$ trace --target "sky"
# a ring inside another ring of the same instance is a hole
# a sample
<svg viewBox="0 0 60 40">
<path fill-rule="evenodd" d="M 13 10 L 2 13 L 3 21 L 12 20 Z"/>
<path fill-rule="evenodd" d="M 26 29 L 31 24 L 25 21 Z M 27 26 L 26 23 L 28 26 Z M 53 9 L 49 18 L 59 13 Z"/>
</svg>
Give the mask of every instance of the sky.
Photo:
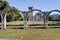
<svg viewBox="0 0 60 40">
<path fill-rule="evenodd" d="M 22 11 L 24 11 L 28 10 L 28 7 L 31 6 L 35 9 L 40 9 L 42 11 L 50 11 L 56 9 L 60 10 L 60 0 L 6 0 L 9 4 L 10 6 L 15 7 L 18 9 Z"/>
</svg>

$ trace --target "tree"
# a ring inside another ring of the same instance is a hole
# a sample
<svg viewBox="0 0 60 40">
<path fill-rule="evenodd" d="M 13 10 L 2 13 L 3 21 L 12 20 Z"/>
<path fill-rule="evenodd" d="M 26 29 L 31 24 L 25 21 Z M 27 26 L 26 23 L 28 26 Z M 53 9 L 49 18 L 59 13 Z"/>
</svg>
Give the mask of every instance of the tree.
<svg viewBox="0 0 60 40">
<path fill-rule="evenodd" d="M 7 17 L 7 21 L 9 21 L 20 20 L 22 19 L 22 17 L 19 11 L 17 11 L 19 10 L 14 7 L 12 7 L 7 3 L 9 2 L 4 1 L 0 1 L 0 6 L 1 4 L 0 9 L 1 10 L 8 10 L 12 9 L 14 11 L 8 12 Z"/>
<path fill-rule="evenodd" d="M 9 12 L 7 16 L 7 21 L 17 21 L 18 19 L 18 21 L 22 19 L 22 16 L 18 10 L 19 9 L 14 8 L 16 7 L 12 7 L 10 8 L 14 11 Z"/>
<path fill-rule="evenodd" d="M 0 6 L 1 4 L 0 9 L 1 10 L 9 10 L 10 8 L 9 4 L 7 3 L 9 2 L 4 1 L 0 1 Z"/>
<path fill-rule="evenodd" d="M 8 13 L 7 17 L 9 18 L 7 19 L 13 19 L 11 20 L 15 19 L 16 14 L 20 12 L 15 8 L 13 9 L 13 8 L 9 6 L 8 2 L 4 1 L 1 0 L 0 3 L 1 17 L 2 27 L 2 29 L 6 29 L 6 14 Z M 8 10 L 9 10 L 11 9 L 14 11 L 8 12 Z M 20 16 L 19 13 L 18 15 Z M 10 13 L 10 14 L 9 15 L 9 13 Z M 17 18 L 18 18 L 18 17 L 17 16 Z"/>
</svg>

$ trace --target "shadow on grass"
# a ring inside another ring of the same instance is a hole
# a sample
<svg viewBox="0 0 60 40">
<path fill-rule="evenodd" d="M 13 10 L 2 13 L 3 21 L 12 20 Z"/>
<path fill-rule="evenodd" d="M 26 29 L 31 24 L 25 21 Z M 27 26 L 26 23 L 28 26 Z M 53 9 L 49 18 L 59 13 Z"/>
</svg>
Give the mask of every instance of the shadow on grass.
<svg viewBox="0 0 60 40">
<path fill-rule="evenodd" d="M 46 29 L 43 27 L 29 27 L 29 29 Z"/>
<path fill-rule="evenodd" d="M 44 27 L 28 27 L 26 29 L 47 29 Z M 15 26 L 17 27 L 13 26 L 15 27 L 7 27 L 7 29 L 23 29 L 25 28 L 21 27 Z M 48 29 L 55 29 L 60 28 L 60 27 L 48 27 Z M 1 28 L 0 27 L 0 29 L 1 29 Z"/>
<path fill-rule="evenodd" d="M 50 28 L 54 28 L 55 29 L 60 28 L 60 27 L 48 27 Z"/>
<path fill-rule="evenodd" d="M 26 29 L 45 29 L 47 28 L 41 27 L 29 27 L 27 28 Z M 60 27 L 49 27 L 48 29 L 56 29 L 60 28 Z M 13 29 L 25 29 L 23 27 L 18 27 L 16 28 L 10 28 Z"/>
<path fill-rule="evenodd" d="M 2 29 L 1 27 L 0 29 Z"/>
<path fill-rule="evenodd" d="M 14 28 L 9 28 L 12 29 L 24 29 L 21 27 L 12 27 Z"/>
<path fill-rule="evenodd" d="M 28 29 L 46 29 L 43 27 L 27 27 L 29 28 L 25 28 Z M 12 29 L 25 29 L 22 27 L 15 27 L 17 28 L 13 27 L 15 28 L 9 28 Z"/>
</svg>

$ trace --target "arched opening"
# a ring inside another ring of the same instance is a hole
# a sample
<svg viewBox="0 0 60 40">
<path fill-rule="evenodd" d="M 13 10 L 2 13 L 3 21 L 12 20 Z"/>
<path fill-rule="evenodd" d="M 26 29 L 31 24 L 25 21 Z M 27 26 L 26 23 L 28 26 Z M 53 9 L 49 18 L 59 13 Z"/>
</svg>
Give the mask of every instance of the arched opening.
<svg viewBox="0 0 60 40">
<path fill-rule="evenodd" d="M 35 21 L 43 21 L 43 15 L 40 13 L 38 12 L 33 16 Z"/>
<path fill-rule="evenodd" d="M 49 21 L 56 21 L 60 20 L 59 15 L 60 17 L 60 11 L 58 10 L 53 10 L 49 12 Z"/>
<path fill-rule="evenodd" d="M 58 25 L 60 25 L 59 23 L 60 21 L 60 10 L 53 10 L 49 12 L 49 26 L 52 27 L 50 26 L 59 27 Z"/>
<path fill-rule="evenodd" d="M 33 14 L 32 15 L 30 19 L 33 19 L 28 22 L 29 26 L 36 26 L 40 27 L 41 25 L 41 28 L 44 24 L 43 17 L 43 12 L 41 10 L 37 9 L 32 9 L 34 10 L 29 11 L 29 14 Z M 42 20 L 42 21 L 41 22 L 41 20 Z"/>
<path fill-rule="evenodd" d="M 42 18 L 43 20 L 43 14 L 41 10 L 37 9 L 34 9 L 30 11 L 32 13 L 29 13 L 29 15 L 33 20 L 34 21 L 35 19 L 39 19 L 37 21 Z"/>
<path fill-rule="evenodd" d="M 33 16 L 34 16 L 38 13 L 40 12 L 37 11 L 33 11 Z"/>
</svg>

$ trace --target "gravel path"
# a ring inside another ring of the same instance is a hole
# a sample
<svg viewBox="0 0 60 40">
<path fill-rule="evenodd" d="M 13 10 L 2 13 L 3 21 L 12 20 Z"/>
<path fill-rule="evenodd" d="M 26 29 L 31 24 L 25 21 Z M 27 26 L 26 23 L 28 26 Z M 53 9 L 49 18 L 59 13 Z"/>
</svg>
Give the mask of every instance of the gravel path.
<svg viewBox="0 0 60 40">
<path fill-rule="evenodd" d="M 41 38 L 37 39 L 31 39 L 33 40 L 60 40 L 60 39 L 55 39 L 57 38 L 53 39 L 48 39 L 44 38 Z M 4 38 L 0 38 L 0 40 L 25 40 L 23 39 L 14 39 Z M 30 39 L 26 39 L 29 40 L 30 40 Z"/>
<path fill-rule="evenodd" d="M 4 38 L 0 38 L 0 40 L 22 40 L 20 39 L 14 39 Z"/>
</svg>

